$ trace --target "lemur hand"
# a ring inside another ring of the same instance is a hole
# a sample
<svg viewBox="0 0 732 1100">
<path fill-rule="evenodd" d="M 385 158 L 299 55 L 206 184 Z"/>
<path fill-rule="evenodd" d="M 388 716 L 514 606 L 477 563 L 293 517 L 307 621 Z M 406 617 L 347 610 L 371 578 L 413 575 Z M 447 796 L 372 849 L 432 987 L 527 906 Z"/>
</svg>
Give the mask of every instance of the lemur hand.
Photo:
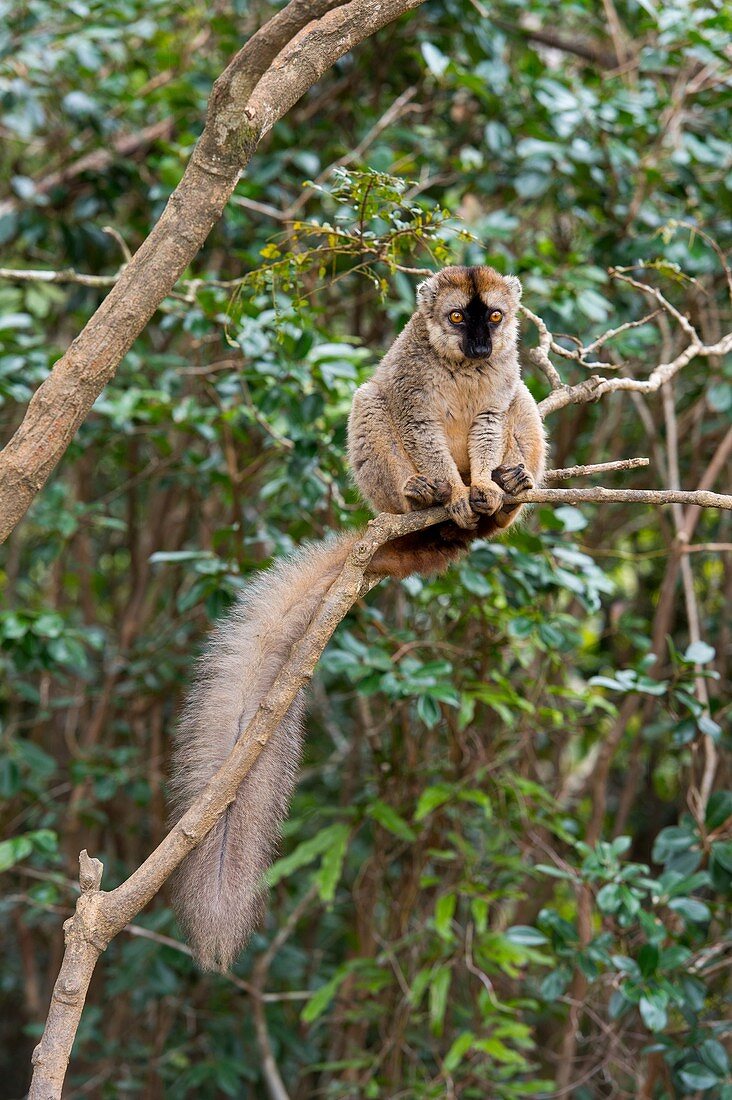
<svg viewBox="0 0 732 1100">
<path fill-rule="evenodd" d="M 451 497 L 446 507 L 451 519 L 460 527 L 470 529 L 477 526 L 477 517 L 471 507 L 470 492 L 467 486 L 462 485 L 458 487 L 454 487 L 451 492 Z"/>
<path fill-rule="evenodd" d="M 470 506 L 475 513 L 487 515 L 492 515 L 499 511 L 503 502 L 503 491 L 493 482 L 488 483 L 474 483 L 471 487 L 469 493 Z"/>
</svg>

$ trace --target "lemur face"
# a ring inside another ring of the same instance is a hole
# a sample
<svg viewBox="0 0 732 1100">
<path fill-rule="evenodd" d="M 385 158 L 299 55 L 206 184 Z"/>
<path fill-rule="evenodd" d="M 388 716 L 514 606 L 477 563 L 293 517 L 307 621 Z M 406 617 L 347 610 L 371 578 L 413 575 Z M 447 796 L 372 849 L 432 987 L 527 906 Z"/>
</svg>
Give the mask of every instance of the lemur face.
<svg viewBox="0 0 732 1100">
<path fill-rule="evenodd" d="M 470 361 L 490 361 L 491 356 L 515 345 L 517 334 L 516 314 L 521 294 L 521 284 L 515 276 L 502 276 L 488 266 L 465 267 L 454 266 L 445 268 L 420 285 L 417 292 L 418 310 L 425 317 L 430 341 L 439 355 L 453 362 L 461 362 L 468 366 Z"/>
</svg>

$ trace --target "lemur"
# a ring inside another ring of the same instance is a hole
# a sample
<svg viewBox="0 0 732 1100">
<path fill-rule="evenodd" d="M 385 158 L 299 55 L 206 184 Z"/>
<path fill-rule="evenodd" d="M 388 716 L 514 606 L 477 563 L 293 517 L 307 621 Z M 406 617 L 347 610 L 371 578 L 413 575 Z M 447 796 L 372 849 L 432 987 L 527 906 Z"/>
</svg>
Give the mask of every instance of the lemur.
<svg viewBox="0 0 732 1100">
<path fill-rule="evenodd" d="M 435 273 L 417 288 L 417 309 L 370 379 L 356 391 L 348 424 L 348 452 L 352 473 L 360 491 L 375 510 L 399 513 L 443 503 L 451 519 L 427 530 L 386 543 L 369 565 L 374 574 L 394 577 L 438 573 L 463 554 L 474 537 L 491 537 L 515 522 L 522 507 L 504 504 L 504 492 L 512 496 L 539 484 L 545 469 L 546 443 L 537 405 L 521 379 L 517 348 L 520 283 L 515 276 L 500 276 L 493 268 L 452 266 Z M 185 811 L 225 760 L 268 693 L 294 642 L 301 636 L 361 534 L 349 533 L 301 548 L 257 577 L 215 629 L 201 658 L 178 731 L 172 782 L 176 816 Z M 185 858 L 175 878 L 175 909 L 202 968 L 225 969 L 231 965 L 261 918 L 264 904 L 263 877 L 273 857 L 295 783 L 301 747 L 304 700 L 302 691 L 241 785 L 235 799 L 200 845 Z"/>
</svg>

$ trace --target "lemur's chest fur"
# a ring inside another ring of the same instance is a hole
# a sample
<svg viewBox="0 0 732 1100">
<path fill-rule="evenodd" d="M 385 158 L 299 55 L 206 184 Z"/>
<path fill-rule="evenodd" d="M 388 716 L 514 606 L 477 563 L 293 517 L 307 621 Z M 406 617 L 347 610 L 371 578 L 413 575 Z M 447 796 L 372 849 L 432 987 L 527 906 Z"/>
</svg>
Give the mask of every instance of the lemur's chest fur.
<svg viewBox="0 0 732 1100">
<path fill-rule="evenodd" d="M 494 371 L 487 367 L 472 367 L 471 372 L 456 372 L 452 375 L 443 370 L 433 392 L 435 410 L 443 427 L 449 449 L 461 475 L 468 475 L 470 471 L 468 441 L 471 428 L 479 414 L 489 410 L 499 413 L 505 413 L 508 403 L 506 399 L 507 393 L 512 396 L 512 388 L 502 370 Z"/>
</svg>

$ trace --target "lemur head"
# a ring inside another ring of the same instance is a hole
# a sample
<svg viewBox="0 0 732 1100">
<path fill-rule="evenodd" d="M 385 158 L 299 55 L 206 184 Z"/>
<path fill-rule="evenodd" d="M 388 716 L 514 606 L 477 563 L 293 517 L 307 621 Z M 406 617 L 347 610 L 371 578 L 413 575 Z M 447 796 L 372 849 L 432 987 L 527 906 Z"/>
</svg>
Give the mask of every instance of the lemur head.
<svg viewBox="0 0 732 1100">
<path fill-rule="evenodd" d="M 469 360 L 487 360 L 515 347 L 518 331 L 517 314 L 521 293 L 520 280 L 514 276 L 502 276 L 489 266 L 451 266 L 443 269 L 419 285 L 417 291 L 417 309 L 425 320 L 430 342 L 437 352 L 446 359 L 468 365 Z"/>
</svg>

